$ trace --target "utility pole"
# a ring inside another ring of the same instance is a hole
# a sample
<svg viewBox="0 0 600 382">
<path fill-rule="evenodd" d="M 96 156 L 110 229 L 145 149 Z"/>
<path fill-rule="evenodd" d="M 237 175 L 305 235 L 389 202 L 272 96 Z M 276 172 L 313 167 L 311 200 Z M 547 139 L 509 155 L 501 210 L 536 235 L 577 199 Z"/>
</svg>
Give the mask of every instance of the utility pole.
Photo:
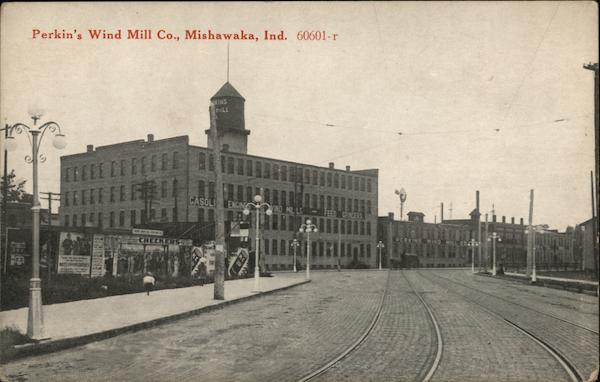
<svg viewBox="0 0 600 382">
<path fill-rule="evenodd" d="M 599 76 L 599 63 L 589 63 L 583 65 L 583 68 L 594 72 L 594 111 L 595 143 L 595 181 L 596 187 L 595 194 L 593 189 L 594 181 L 593 183 L 594 177 L 592 174 L 592 204 L 593 212 L 592 216 L 593 234 L 593 243 L 595 271 L 598 275 L 598 257 L 600 256 L 598 250 L 598 221 L 595 206 L 598 201 L 600 196 L 598 190 L 600 166 L 599 149 L 597 142 L 600 137 L 600 120 L 599 105 L 600 101 L 599 96 L 600 89 Z M 595 198 L 595 204 L 594 201 L 594 196 Z"/>
<path fill-rule="evenodd" d="M 485 239 L 483 243 L 485 245 L 484 250 L 484 272 L 487 272 L 487 268 L 489 260 L 488 247 L 488 241 L 487 241 L 489 233 L 488 232 L 488 215 L 486 212 L 485 217 Z"/>
<path fill-rule="evenodd" d="M 591 190 L 591 195 L 592 217 L 593 239 L 593 247 L 594 269 L 597 275 L 598 273 L 598 231 L 596 215 L 596 207 L 594 197 L 594 176 L 593 171 L 590 172 Z"/>
<path fill-rule="evenodd" d="M 150 216 L 150 212 L 154 199 L 156 195 L 156 182 L 153 180 L 150 181 L 146 180 L 136 185 L 136 192 L 141 192 L 141 197 L 144 202 L 144 212 L 141 219 L 143 226 L 151 221 Z"/>
<path fill-rule="evenodd" d="M 7 208 L 8 186 L 8 179 L 7 166 L 8 152 L 4 146 L 3 177 L 3 184 L 2 207 L 2 214 L 0 228 L 0 311 L 1 309 L 1 293 L 2 275 L 3 271 L 6 267 L 5 263 L 7 259 L 6 247 L 7 248 L 6 243 L 8 239 L 7 220 Z M 5 123 L 4 134 L 4 143 L 6 143 L 9 129 L 9 125 Z"/>
<path fill-rule="evenodd" d="M 46 243 L 47 269 L 47 277 L 50 282 L 53 265 L 52 248 L 51 232 L 52 220 L 52 201 L 60 201 L 60 193 L 46 192 L 41 192 L 42 195 L 46 195 L 46 197 L 42 197 L 43 200 L 48 200 L 48 222 L 47 220 L 48 231 Z"/>
<path fill-rule="evenodd" d="M 530 200 L 529 213 L 528 224 L 527 257 L 527 271 L 526 273 L 529 277 L 533 264 L 533 253 L 535 244 L 534 241 L 533 217 L 534 190 L 532 188 L 530 191 Z"/>
<path fill-rule="evenodd" d="M 482 261 L 481 254 L 482 247 L 481 238 L 481 228 L 480 209 L 479 196 L 479 192 L 477 189 L 476 194 L 476 208 L 477 222 L 477 226 L 478 256 L 478 269 L 481 270 L 481 259 Z"/>
<path fill-rule="evenodd" d="M 217 120 L 215 107 L 212 101 L 209 108 L 210 116 L 210 128 L 212 136 L 213 146 L 213 152 L 215 164 L 215 224 L 215 263 L 214 286 L 214 291 L 213 298 L 216 300 L 225 300 L 224 291 L 224 211 L 223 188 L 223 184 L 221 166 L 221 155 L 220 139 L 217 127 Z"/>
</svg>

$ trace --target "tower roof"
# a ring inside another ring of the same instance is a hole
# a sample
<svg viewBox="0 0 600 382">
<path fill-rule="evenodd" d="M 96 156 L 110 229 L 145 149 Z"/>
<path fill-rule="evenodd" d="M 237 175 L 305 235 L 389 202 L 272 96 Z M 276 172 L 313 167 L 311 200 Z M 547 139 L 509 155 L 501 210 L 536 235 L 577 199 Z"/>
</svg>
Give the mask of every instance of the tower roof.
<svg viewBox="0 0 600 382">
<path fill-rule="evenodd" d="M 215 98 L 230 97 L 240 98 L 245 101 L 244 97 L 228 82 L 226 82 L 217 92 L 216 94 L 211 97 L 211 100 Z"/>
</svg>

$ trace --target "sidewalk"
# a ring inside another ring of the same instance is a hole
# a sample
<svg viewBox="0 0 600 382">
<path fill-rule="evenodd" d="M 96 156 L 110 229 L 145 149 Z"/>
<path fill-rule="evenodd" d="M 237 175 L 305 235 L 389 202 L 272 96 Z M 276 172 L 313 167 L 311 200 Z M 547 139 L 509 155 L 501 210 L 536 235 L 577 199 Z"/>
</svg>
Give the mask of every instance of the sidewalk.
<svg viewBox="0 0 600 382">
<path fill-rule="evenodd" d="M 536 275 L 536 279 L 547 280 L 566 282 L 570 282 L 588 285 L 598 286 L 599 283 L 597 282 L 586 280 L 573 279 L 554 277 L 546 276 L 542 276 Z M 511 276 L 525 278 L 530 278 L 532 277 L 521 273 L 505 272 L 506 276 Z"/>
<path fill-rule="evenodd" d="M 225 282 L 225 300 L 213 300 L 213 284 L 183 288 L 152 291 L 148 297 L 145 292 L 43 306 L 44 332 L 45 339 L 36 344 L 29 344 L 16 347 L 16 357 L 57 350 L 107 338 L 123 333 L 142 329 L 196 314 L 260 295 L 302 284 L 306 282 L 303 275 L 288 274 L 260 278 L 261 293 L 253 293 L 254 279 L 231 280 Z M 21 333 L 26 333 L 28 308 L 0 312 L 0 330 L 9 327 L 17 328 Z"/>
</svg>

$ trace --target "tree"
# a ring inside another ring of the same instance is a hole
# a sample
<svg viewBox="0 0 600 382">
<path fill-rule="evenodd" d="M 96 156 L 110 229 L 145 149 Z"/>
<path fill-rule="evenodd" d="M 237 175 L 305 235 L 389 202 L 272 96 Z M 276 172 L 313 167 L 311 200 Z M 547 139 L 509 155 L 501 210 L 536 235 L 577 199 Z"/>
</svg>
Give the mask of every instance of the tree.
<svg viewBox="0 0 600 382">
<path fill-rule="evenodd" d="M 21 181 L 17 183 L 16 179 L 16 175 L 14 169 L 7 175 L 7 191 L 6 195 L 7 199 L 7 202 L 32 202 L 32 195 L 26 193 L 24 188 L 26 180 Z M 5 189 L 4 191 L 5 184 L 3 176 L 0 183 L 0 198 L 3 198 L 5 194 Z"/>
</svg>

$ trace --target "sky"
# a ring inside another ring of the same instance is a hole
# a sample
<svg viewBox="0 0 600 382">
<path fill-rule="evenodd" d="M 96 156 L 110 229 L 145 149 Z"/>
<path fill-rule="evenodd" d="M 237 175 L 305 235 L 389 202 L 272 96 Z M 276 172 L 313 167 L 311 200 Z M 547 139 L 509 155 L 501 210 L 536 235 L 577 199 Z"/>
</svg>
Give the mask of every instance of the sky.
<svg viewBox="0 0 600 382">
<path fill-rule="evenodd" d="M 39 191 L 59 192 L 60 156 L 84 152 L 88 143 L 97 146 L 144 138 L 151 132 L 158 139 L 188 134 L 192 145 L 207 146 L 204 131 L 209 126 L 208 99 L 227 81 L 227 42 L 223 40 L 185 40 L 186 29 L 217 33 L 253 33 L 259 40 L 234 40 L 229 43 L 229 80 L 245 98 L 246 128 L 250 130 L 249 154 L 324 166 L 333 161 L 336 168 L 379 169 L 379 216 L 400 212 L 396 189 L 404 188 L 408 195 L 403 211 L 422 211 L 429 222 L 440 219 L 440 202 L 445 204 L 444 218 L 466 218 L 475 205 L 475 190 L 481 193 L 481 212 L 527 220 L 530 188 L 535 190 L 533 222 L 562 230 L 591 218 L 590 171 L 594 170 L 593 72 L 583 69 L 583 63 L 598 62 L 597 4 L 583 1 L 574 2 L 208 3 L 3 3 L 0 27 L 0 118 L 3 124 L 30 123 L 28 111 L 32 106 L 45 110 L 41 122 L 56 121 L 69 141 L 65 149 L 57 152 L 47 134 L 40 149 L 49 159 L 40 166 Z M 9 153 L 8 165 L 31 191 L 31 166 L 22 159 L 32 150 L 24 136 L 17 136 L 19 150 Z M 89 30 L 122 31 L 122 39 L 90 39 Z M 128 29 L 151 29 L 152 40 L 127 39 Z M 325 31 L 327 41 L 297 39 L 301 31 Z M 264 30 L 277 34 L 283 30 L 286 40 L 263 40 Z M 55 31 L 73 34 L 74 38 L 40 38 Z M 158 31 L 174 34 L 180 40 L 158 40 Z"/>
</svg>

